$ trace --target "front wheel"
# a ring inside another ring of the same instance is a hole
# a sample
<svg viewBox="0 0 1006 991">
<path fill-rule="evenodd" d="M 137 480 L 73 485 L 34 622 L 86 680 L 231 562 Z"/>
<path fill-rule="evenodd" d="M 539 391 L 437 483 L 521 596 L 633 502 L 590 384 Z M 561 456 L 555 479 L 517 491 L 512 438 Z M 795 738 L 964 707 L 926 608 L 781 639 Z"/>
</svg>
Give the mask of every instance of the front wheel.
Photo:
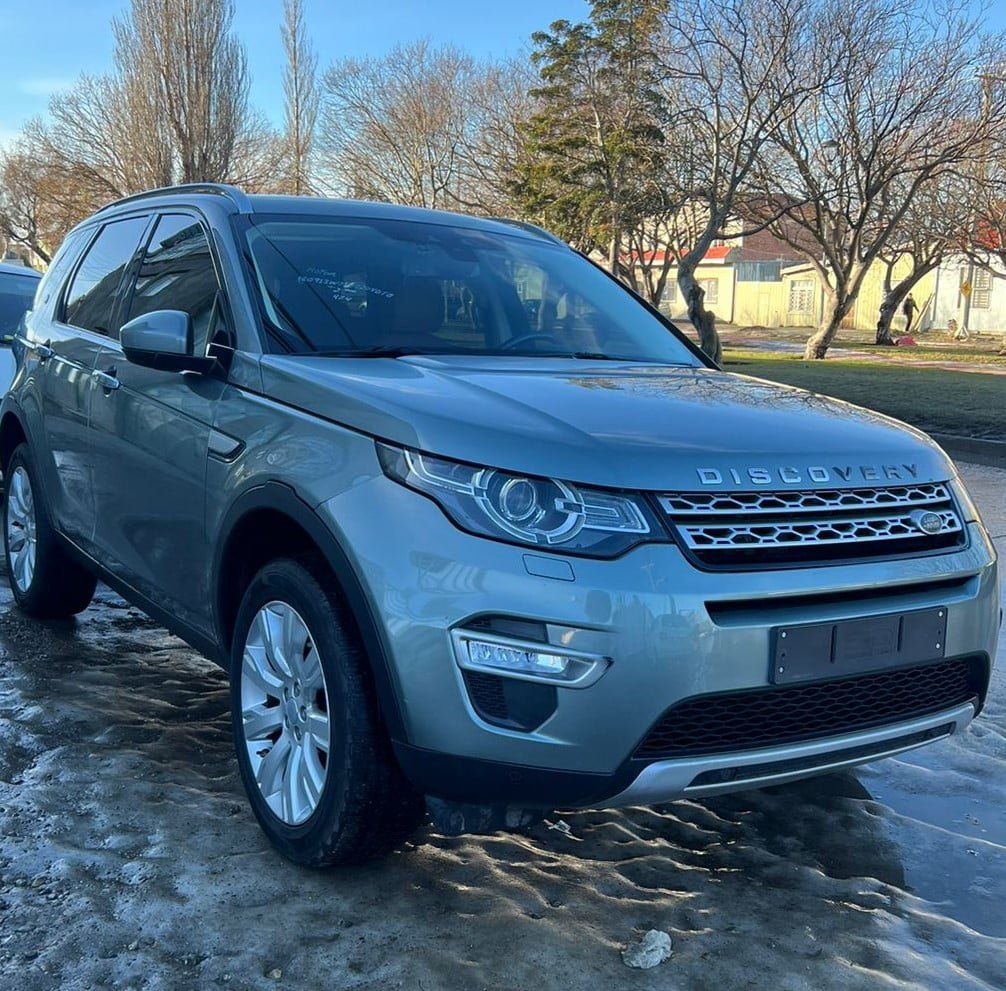
<svg viewBox="0 0 1006 991">
<path fill-rule="evenodd" d="M 53 526 L 30 464 L 26 445 L 22 444 L 14 451 L 6 470 L 3 506 L 5 556 L 11 588 L 17 603 L 25 612 L 37 618 L 67 618 L 84 610 L 92 602 L 97 579 L 68 555 Z"/>
<path fill-rule="evenodd" d="M 424 815 L 422 798 L 407 784 L 395 761 L 382 725 L 361 643 L 350 616 L 322 562 L 314 557 L 278 560 L 265 566 L 250 583 L 239 610 L 231 659 L 231 701 L 234 736 L 241 776 L 255 815 L 270 840 L 290 861 L 316 867 L 365 862 L 390 852 L 412 833 Z"/>
</svg>

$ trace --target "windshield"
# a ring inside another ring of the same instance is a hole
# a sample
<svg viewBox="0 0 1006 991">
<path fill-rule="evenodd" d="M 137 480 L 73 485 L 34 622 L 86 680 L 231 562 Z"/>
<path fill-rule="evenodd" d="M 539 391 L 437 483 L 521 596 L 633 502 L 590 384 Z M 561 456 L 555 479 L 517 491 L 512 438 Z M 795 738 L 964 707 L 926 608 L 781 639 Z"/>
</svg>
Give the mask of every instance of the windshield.
<svg viewBox="0 0 1006 991">
<path fill-rule="evenodd" d="M 39 280 L 34 277 L 4 272 L 0 272 L 0 337 L 8 338 L 14 335 L 24 314 L 31 308 Z"/>
<path fill-rule="evenodd" d="M 269 330 L 284 352 L 362 355 L 432 354 L 564 356 L 694 365 L 700 364 L 681 339 L 632 295 L 571 250 L 541 240 L 436 224 L 380 219 L 255 216 L 245 230 L 247 256 L 261 298 Z"/>
</svg>

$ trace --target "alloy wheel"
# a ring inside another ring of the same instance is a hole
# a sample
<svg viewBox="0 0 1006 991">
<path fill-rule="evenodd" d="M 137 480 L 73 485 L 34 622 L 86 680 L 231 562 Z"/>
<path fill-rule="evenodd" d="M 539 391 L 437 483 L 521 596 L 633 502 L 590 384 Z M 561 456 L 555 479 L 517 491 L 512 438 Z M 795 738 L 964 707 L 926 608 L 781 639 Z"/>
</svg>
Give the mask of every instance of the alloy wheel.
<svg viewBox="0 0 1006 991">
<path fill-rule="evenodd" d="M 249 627 L 243 653 L 240 691 L 244 740 L 254 778 L 267 805 L 278 818 L 288 825 L 300 825 L 312 815 L 319 803 L 328 773 L 330 741 L 330 719 L 327 687 L 316 642 L 302 616 L 286 602 L 271 601 L 260 608 Z"/>
<path fill-rule="evenodd" d="M 7 506 L 6 537 L 12 578 L 20 592 L 25 593 L 31 586 L 35 571 L 37 548 L 37 529 L 35 503 L 30 480 L 25 468 L 19 465 L 12 474 L 8 483 L 10 487 Z"/>
</svg>

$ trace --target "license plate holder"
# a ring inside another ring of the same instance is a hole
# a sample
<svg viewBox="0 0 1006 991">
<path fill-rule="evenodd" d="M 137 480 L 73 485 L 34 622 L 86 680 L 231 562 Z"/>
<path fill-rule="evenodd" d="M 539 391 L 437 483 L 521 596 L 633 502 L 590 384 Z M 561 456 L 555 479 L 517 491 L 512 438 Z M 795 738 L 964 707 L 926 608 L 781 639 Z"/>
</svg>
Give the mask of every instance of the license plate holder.
<svg viewBox="0 0 1006 991">
<path fill-rule="evenodd" d="M 945 655 L 947 608 L 936 608 L 814 624 L 800 624 L 773 629 L 770 681 L 775 684 L 787 684 L 847 676 L 942 659 Z"/>
</svg>

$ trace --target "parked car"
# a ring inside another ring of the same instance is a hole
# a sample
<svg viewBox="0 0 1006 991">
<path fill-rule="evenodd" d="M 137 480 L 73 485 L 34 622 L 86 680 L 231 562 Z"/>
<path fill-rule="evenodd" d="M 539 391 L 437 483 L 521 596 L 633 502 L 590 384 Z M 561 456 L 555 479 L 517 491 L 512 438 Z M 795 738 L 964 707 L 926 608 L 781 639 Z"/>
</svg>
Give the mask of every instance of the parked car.
<svg viewBox="0 0 1006 991">
<path fill-rule="evenodd" d="M 5 392 L 13 378 L 15 369 L 15 361 L 11 346 L 22 319 L 31 307 L 41 275 L 32 268 L 0 262 L 0 393 Z"/>
<path fill-rule="evenodd" d="M 996 552 L 952 463 L 922 432 L 842 402 L 718 370 L 666 319 L 566 245 L 532 227 L 379 204 L 249 195 L 225 186 L 183 186 L 128 198 L 105 208 L 71 232 L 44 278 L 25 331 L 24 359 L 0 411 L 0 465 L 9 481 L 4 506 L 5 551 L 15 600 L 33 617 L 69 616 L 87 608 L 99 577 L 229 671 L 237 764 L 253 810 L 270 841 L 291 860 L 312 866 L 356 862 L 386 853 L 410 835 L 428 811 L 440 831 L 483 831 L 521 825 L 548 809 L 646 804 L 788 781 L 917 747 L 961 731 L 984 706 L 1000 621 Z"/>
</svg>

